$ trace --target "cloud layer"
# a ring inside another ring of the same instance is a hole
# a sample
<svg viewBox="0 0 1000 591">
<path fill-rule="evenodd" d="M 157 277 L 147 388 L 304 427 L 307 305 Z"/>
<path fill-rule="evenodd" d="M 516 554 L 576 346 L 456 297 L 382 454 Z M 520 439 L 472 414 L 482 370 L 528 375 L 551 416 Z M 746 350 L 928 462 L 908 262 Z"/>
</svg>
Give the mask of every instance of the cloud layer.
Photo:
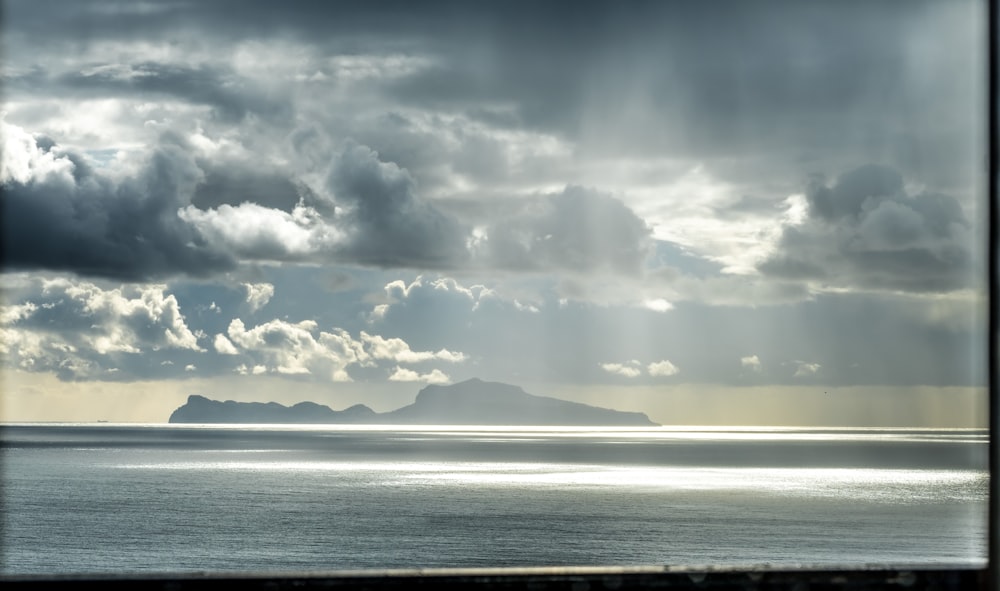
<svg viewBox="0 0 1000 591">
<path fill-rule="evenodd" d="M 98 378 L 121 370 L 119 364 L 128 363 L 143 353 L 162 350 L 204 352 L 196 334 L 190 329 L 175 297 L 166 293 L 164 285 L 151 285 L 105 290 L 94 284 L 63 279 L 41 281 L 37 299 L 5 308 L 0 325 L 2 353 L 9 363 L 22 369 L 37 371 L 54 371 L 63 379 Z"/>
<path fill-rule="evenodd" d="M 831 187 L 816 178 L 807 190 L 808 216 L 803 223 L 785 229 L 778 246 L 778 251 L 760 265 L 760 270 L 767 275 L 791 279 L 803 279 L 834 287 L 856 287 L 921 292 L 938 292 L 966 288 L 976 277 L 973 230 L 959 203 L 953 197 L 933 192 L 907 193 L 902 176 L 892 168 L 870 165 L 842 174 Z"/>
<path fill-rule="evenodd" d="M 0 177 L 6 196 L 3 203 L 5 264 L 12 269 L 72 270 L 82 275 L 127 279 L 144 279 L 180 275 L 203 276 L 232 270 L 242 262 L 279 262 L 355 264 L 394 268 L 547 271 L 639 275 L 650 251 L 649 228 L 627 206 L 613 197 L 575 186 L 536 198 L 509 217 L 472 229 L 417 196 L 413 178 L 396 164 L 383 162 L 371 148 L 350 142 L 331 162 L 320 197 L 303 198 L 289 210 L 257 204 L 249 194 L 245 200 L 204 209 L 191 203 L 207 176 L 197 163 L 197 147 L 167 135 L 134 177 L 116 180 L 90 166 L 78 154 L 40 148 L 38 140 L 20 128 L 4 123 L 7 137 Z"/>
<path fill-rule="evenodd" d="M 0 220 L 4 291 L 0 315 L 6 366 L 56 374 L 65 379 L 183 379 L 263 375 L 303 383 L 353 380 L 385 387 L 474 377 L 567 386 L 672 388 L 685 383 L 736 385 L 973 385 L 982 383 L 984 328 L 982 150 L 983 4 L 974 0 L 812 3 L 793 1 L 515 3 L 295 3 L 294 8 L 256 0 L 203 3 L 38 0 L 5 5 Z"/>
</svg>

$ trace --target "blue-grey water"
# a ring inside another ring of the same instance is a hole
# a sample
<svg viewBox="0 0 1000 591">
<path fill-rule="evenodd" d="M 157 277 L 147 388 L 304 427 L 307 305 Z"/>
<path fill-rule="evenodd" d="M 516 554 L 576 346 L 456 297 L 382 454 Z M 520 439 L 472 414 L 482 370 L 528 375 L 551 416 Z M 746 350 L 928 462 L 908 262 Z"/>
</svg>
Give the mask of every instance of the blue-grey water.
<svg viewBox="0 0 1000 591">
<path fill-rule="evenodd" d="M 2 428 L 2 573 L 64 573 L 323 570 L 373 568 L 587 565 L 918 565 L 981 566 L 986 562 L 987 434 L 982 430 L 610 429 L 550 429 L 237 426 L 9 425 Z"/>
</svg>

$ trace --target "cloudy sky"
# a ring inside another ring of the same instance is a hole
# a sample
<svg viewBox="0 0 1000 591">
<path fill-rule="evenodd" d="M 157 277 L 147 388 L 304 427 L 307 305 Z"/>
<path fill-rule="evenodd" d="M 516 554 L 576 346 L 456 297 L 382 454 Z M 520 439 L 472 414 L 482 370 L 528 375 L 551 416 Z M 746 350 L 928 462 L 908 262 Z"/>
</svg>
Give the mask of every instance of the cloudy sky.
<svg viewBox="0 0 1000 591">
<path fill-rule="evenodd" d="M 663 424 L 984 424 L 984 6 L 975 0 L 919 2 L 328 2 L 36 1 L 2 3 L 2 252 L 0 340 L 3 368 L 2 420 L 164 421 L 189 393 L 239 400 L 316 401 L 339 409 L 360 401 L 382 412 L 409 402 L 422 386 L 476 377 L 518 384 L 532 392 L 646 413 Z"/>
</svg>

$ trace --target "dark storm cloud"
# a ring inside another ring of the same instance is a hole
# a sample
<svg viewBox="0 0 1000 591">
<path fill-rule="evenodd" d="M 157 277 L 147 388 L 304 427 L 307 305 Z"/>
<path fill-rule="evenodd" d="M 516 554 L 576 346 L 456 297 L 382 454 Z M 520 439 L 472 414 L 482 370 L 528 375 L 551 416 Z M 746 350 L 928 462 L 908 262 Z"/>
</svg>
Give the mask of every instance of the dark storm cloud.
<svg viewBox="0 0 1000 591">
<path fill-rule="evenodd" d="M 184 147 L 166 135 L 153 152 L 139 176 L 118 183 L 95 172 L 78 156 L 66 156 L 73 163 L 72 180 L 56 174 L 26 180 L 6 179 L 3 185 L 2 222 L 3 265 L 9 269 L 44 269 L 73 271 L 81 274 L 130 279 L 145 279 L 183 272 L 195 275 L 206 275 L 233 268 L 237 261 L 207 247 L 198 234 L 177 218 L 177 210 L 187 203 L 202 174 Z"/>
<path fill-rule="evenodd" d="M 553 132 L 582 144 L 583 152 L 623 154 L 681 153 L 687 156 L 764 160 L 778 154 L 771 166 L 834 160 L 839 167 L 846 153 L 933 173 L 962 166 L 971 148 L 968 135 L 975 132 L 975 87 L 978 76 L 974 39 L 956 39 L 948 48 L 917 43 L 929 34 L 950 37 L 949 23 L 973 13 L 969 5 L 943 7 L 938 3 L 837 2 L 833 3 L 773 2 L 700 3 L 630 3 L 625 10 L 608 3 L 540 3 L 503 11 L 439 10 L 461 25 L 421 47 L 435 49 L 436 65 L 388 82 L 384 90 L 395 102 L 450 112 L 477 113 L 483 104 L 513 105 L 513 117 L 521 127 Z"/>
<path fill-rule="evenodd" d="M 339 142 L 349 136 L 372 148 L 322 149 L 302 160 L 324 171 L 334 150 L 341 150 L 340 162 L 327 178 L 347 240 L 330 251 L 342 260 L 380 266 L 457 267 L 464 261 L 467 227 L 418 197 L 416 181 L 458 174 L 477 189 L 506 174 L 503 136 L 441 133 L 446 117 L 464 116 L 495 129 L 552 133 L 564 141 L 574 168 L 586 170 L 590 156 L 624 158 L 662 154 L 690 161 L 711 160 L 713 169 L 758 183 L 776 167 L 796 167 L 796 174 L 831 168 L 847 157 L 889 162 L 919 182 L 959 178 L 968 167 L 977 75 L 974 35 L 968 35 L 967 19 L 977 11 L 973 3 L 847 1 L 835 3 L 776 2 L 603 2 L 413 3 L 223 1 L 203 3 L 37 2 L 10 5 L 7 41 L 20 73 L 7 77 L 38 97 L 50 86 L 55 93 L 169 97 L 213 108 L 224 125 L 264 116 L 294 116 L 300 130 L 314 124 Z M 608 269 L 635 274 L 647 251 L 633 213 L 593 198 L 542 199 L 518 218 L 488 223 L 484 260 L 508 269 Z M 291 96 L 293 108 L 254 87 L 259 82 L 284 97 L 292 72 L 248 68 L 263 79 L 250 81 L 232 58 L 237 43 L 260 42 L 260 58 L 266 58 L 270 43 L 302 50 L 336 78 L 328 57 L 400 56 L 417 59 L 421 66 L 384 76 L 377 71 L 361 85 L 371 108 L 360 115 L 350 99 L 327 107 L 325 91 Z M 199 162 L 204 174 L 191 200 L 199 210 L 250 203 L 288 213 L 301 196 L 325 218 L 332 217 L 334 204 L 304 192 L 292 177 L 262 166 L 234 170 Z M 161 49 L 172 58 L 138 56 L 133 64 L 114 61 L 132 46 L 94 52 L 96 61 L 67 72 L 53 69 L 60 56 L 82 54 L 103 42 L 134 42 Z M 904 220 L 886 204 L 863 231 L 866 243 L 876 243 L 875 231 L 905 232 Z M 909 255 L 869 246 L 869 250 L 891 252 L 881 264 L 889 269 L 914 265 L 931 253 L 950 261 L 947 249 L 918 248 Z M 819 257 L 806 253 L 762 268 L 815 275 Z M 572 227 L 590 223 L 589 210 L 617 225 L 593 242 Z M 288 128 L 253 130 L 237 141 L 280 143 Z M 585 182 L 560 171 L 534 185 Z M 922 42 L 933 31 L 941 43 Z M 798 240 L 790 228 L 786 243 Z"/>
<path fill-rule="evenodd" d="M 418 181 L 422 193 L 446 185 L 451 181 L 449 170 L 458 168 L 477 153 L 467 141 L 463 141 L 459 149 L 447 145 L 449 141 L 442 129 L 422 127 L 411 118 L 390 110 L 370 118 L 346 117 L 330 122 L 329 127 L 349 130 L 344 134 L 378 153 L 379 159 L 384 162 L 391 162 L 408 171 Z M 495 160 L 490 163 L 495 171 L 501 167 L 501 160 Z M 308 129 L 295 134 L 301 145 L 301 135 L 310 133 Z"/>
<path fill-rule="evenodd" d="M 85 158 L 44 141 L 43 147 L 17 127 L 4 126 L 17 141 L 10 142 L 4 163 L 3 200 L 3 265 L 11 270 L 48 269 L 134 281 L 177 275 L 205 276 L 231 270 L 244 261 L 330 262 L 388 267 L 454 267 L 467 263 L 466 228 L 415 195 L 415 183 L 406 170 L 379 160 L 377 154 L 365 146 L 351 144 L 331 163 L 328 184 L 333 197 L 321 197 L 272 169 L 245 161 L 200 163 L 184 140 L 165 133 L 138 174 L 123 180 L 113 179 L 94 169 Z"/>
<path fill-rule="evenodd" d="M 58 11 L 44 2 L 17 4 L 11 12 L 25 41 L 43 35 L 47 42 L 136 39 L 175 43 L 189 37 L 222 45 L 238 40 L 295 39 L 329 54 L 382 54 L 395 52 L 433 57 L 434 66 L 384 82 L 383 93 L 397 103 L 479 116 L 493 103 L 513 106 L 506 123 L 554 131 L 569 137 L 587 139 L 591 149 L 642 152 L 667 150 L 718 156 L 775 150 L 830 158 L 845 149 L 890 157 L 908 166 L 936 166 L 937 158 L 950 158 L 975 122 L 956 101 L 973 108 L 968 93 L 977 79 L 974 39 L 951 39 L 968 54 L 945 39 L 955 31 L 947 23 L 974 15 L 973 3 L 847 1 L 831 3 L 785 2 L 630 2 L 626 8 L 612 2 L 405 3 L 323 2 L 274 3 L 249 1 L 151 5 L 163 10 L 108 10 L 114 3 L 61 3 Z M 247 107 L 203 78 L 205 71 L 160 66 L 155 76 L 129 83 L 183 93 L 237 114 Z M 916 46 L 914 42 L 933 32 L 942 43 Z M 587 129 L 602 136 L 603 146 L 589 141 Z M 925 84 L 930 72 L 937 83 Z"/>
<path fill-rule="evenodd" d="M 599 271 L 638 276 L 651 249 L 650 230 L 644 221 L 619 200 L 587 188 L 570 186 L 560 193 L 533 200 L 514 218 L 502 221 L 488 227 L 486 241 L 481 245 L 484 261 L 503 269 L 532 271 L 554 269 L 585 273 Z"/>
<path fill-rule="evenodd" d="M 348 228 L 348 243 L 338 249 L 342 255 L 355 261 L 376 266 L 402 266 L 413 265 L 433 268 L 452 267 L 464 262 L 467 254 L 466 243 L 467 230 L 455 220 L 414 195 L 415 183 L 407 171 L 393 164 L 380 161 L 377 153 L 366 146 L 350 143 L 335 161 L 328 178 L 328 183 Z"/>
<path fill-rule="evenodd" d="M 974 264 L 972 228 L 959 203 L 952 197 L 931 192 L 908 195 L 904 187 L 903 178 L 893 169 L 870 164 L 841 175 L 831 187 L 820 179 L 814 179 L 807 191 L 808 217 L 802 225 L 786 227 L 781 238 L 778 251 L 758 267 L 763 273 L 777 277 L 816 281 L 833 287 L 855 287 L 923 292 L 943 292 L 970 286 L 977 272 Z"/>
<path fill-rule="evenodd" d="M 12 172 L 3 184 L 4 264 L 11 269 L 42 269 L 72 271 L 84 275 L 140 280 L 177 275 L 205 276 L 231 270 L 244 261 L 328 262 L 379 267 L 449 269 L 496 267 L 516 271 L 606 272 L 639 276 L 652 247 L 649 227 L 619 200 L 589 189 L 570 187 L 558 194 L 526 199 L 516 214 L 486 225 L 479 239 L 473 238 L 470 228 L 418 196 L 416 183 L 406 170 L 383 160 L 371 148 L 351 142 L 330 163 L 323 197 L 265 167 L 254 170 L 250 161 L 203 162 L 201 168 L 185 141 L 166 133 L 137 176 L 115 181 L 90 166 L 84 157 L 52 147 L 46 152 L 14 126 L 9 129 L 28 138 L 24 149 L 35 158 L 64 166 L 62 173 L 36 171 L 30 178 L 19 178 Z M 7 154 L 13 166 L 21 154 Z"/>
<path fill-rule="evenodd" d="M 304 199 L 311 204 L 317 201 L 306 186 L 293 183 L 287 175 L 275 170 L 263 170 L 259 167 L 255 168 L 250 163 L 199 161 L 205 175 L 196 188 L 190 203 L 201 209 L 212 209 L 224 204 L 235 205 L 246 202 L 256 203 L 265 207 L 291 212 L 300 200 Z"/>
</svg>

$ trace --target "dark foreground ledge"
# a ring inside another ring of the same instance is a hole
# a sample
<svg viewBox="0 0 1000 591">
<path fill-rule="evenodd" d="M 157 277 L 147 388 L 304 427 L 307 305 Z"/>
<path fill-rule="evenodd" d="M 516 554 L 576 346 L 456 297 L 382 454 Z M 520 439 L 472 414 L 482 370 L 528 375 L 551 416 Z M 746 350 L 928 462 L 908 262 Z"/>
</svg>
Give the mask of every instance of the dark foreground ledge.
<svg viewBox="0 0 1000 591">
<path fill-rule="evenodd" d="M 204 590 L 224 588 L 280 590 L 352 589 L 369 590 L 414 589 L 454 590 L 465 589 L 512 590 L 620 591 L 654 589 L 751 590 L 784 590 L 807 591 L 842 589 L 860 590 L 875 589 L 894 589 L 911 591 L 929 589 L 941 591 L 993 589 L 987 569 L 866 568 L 862 570 L 826 570 L 814 569 L 770 570 L 765 567 L 742 569 L 648 567 L 620 568 L 559 567 L 553 568 L 479 569 L 413 569 L 374 571 L 341 571 L 326 573 L 239 574 L 224 573 L 46 576 L 0 576 L 0 585 L 4 590 L 83 586 L 105 589 L 158 589 L 173 591 Z"/>
</svg>

